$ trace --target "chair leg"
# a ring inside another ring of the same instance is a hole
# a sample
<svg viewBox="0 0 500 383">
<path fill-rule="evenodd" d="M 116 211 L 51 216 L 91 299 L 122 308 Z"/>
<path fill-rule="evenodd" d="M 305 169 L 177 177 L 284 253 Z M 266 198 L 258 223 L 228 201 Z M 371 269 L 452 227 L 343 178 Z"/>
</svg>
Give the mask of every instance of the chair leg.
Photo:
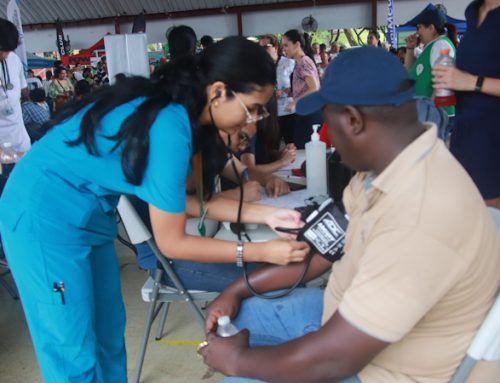
<svg viewBox="0 0 500 383">
<path fill-rule="evenodd" d="M 155 282 L 153 288 L 151 296 L 151 300 L 148 307 L 148 310 L 144 328 L 144 331 L 136 361 L 136 366 L 132 382 L 135 383 L 139 383 L 144 360 L 147 346 L 151 329 L 155 314 L 155 310 L 159 292 L 160 286 L 159 282 L 163 273 L 159 269 L 156 274 Z"/>
<path fill-rule="evenodd" d="M 164 304 L 162 308 L 160 319 L 158 326 L 156 335 L 155 340 L 159 341 L 162 337 L 165 324 L 168 313 L 170 302 L 164 302 Z"/>
</svg>

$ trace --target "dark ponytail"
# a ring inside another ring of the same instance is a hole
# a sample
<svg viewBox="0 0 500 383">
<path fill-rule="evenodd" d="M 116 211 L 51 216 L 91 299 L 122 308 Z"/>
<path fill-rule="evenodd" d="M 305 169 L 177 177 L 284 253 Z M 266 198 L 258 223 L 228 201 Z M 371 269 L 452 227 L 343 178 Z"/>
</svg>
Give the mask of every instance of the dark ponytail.
<svg viewBox="0 0 500 383">
<path fill-rule="evenodd" d="M 439 28 L 436 27 L 436 30 L 439 35 L 442 35 L 446 34 L 447 36 L 452 42 L 455 47 L 455 49 L 458 45 L 458 34 L 457 29 L 455 25 L 451 23 L 445 23 L 443 27 Z"/>
<path fill-rule="evenodd" d="M 314 57 L 314 53 L 312 48 L 310 39 L 308 34 L 304 33 L 304 34 L 300 33 L 297 29 L 293 29 L 284 33 L 288 40 L 295 44 L 295 43 L 299 42 L 301 47 L 305 54 L 307 56 L 315 63 Z"/>
<path fill-rule="evenodd" d="M 207 170 L 204 174 L 204 181 L 207 192 L 212 191 L 214 178 L 219 169 L 221 160 L 211 158 L 220 152 L 220 157 L 224 156 L 217 130 L 214 126 L 200 128 L 197 122 L 202 111 L 207 104 L 206 89 L 208 85 L 217 81 L 222 81 L 234 92 L 248 93 L 266 85 L 275 84 L 276 76 L 274 64 L 265 50 L 256 44 L 241 37 L 231 37 L 221 41 L 207 49 L 199 56 L 187 56 L 174 60 L 158 69 L 150 80 L 145 78 L 137 77 L 126 78 L 112 86 L 106 86 L 92 93 L 80 102 L 69 105 L 52 121 L 51 126 L 62 122 L 87 107 L 81 120 L 79 136 L 74 140 L 66 143 L 71 146 L 83 144 L 89 153 L 96 156 L 100 155 L 96 147 L 95 136 L 103 117 L 117 107 L 139 97 L 145 97 L 144 102 L 129 116 L 125 119 L 117 133 L 106 138 L 116 141 L 112 150 L 122 147 L 121 166 L 128 182 L 137 185 L 141 183 L 148 160 L 149 146 L 149 130 L 162 109 L 172 102 L 183 105 L 186 109 L 193 131 L 193 151 L 203 151 L 203 163 Z"/>
</svg>

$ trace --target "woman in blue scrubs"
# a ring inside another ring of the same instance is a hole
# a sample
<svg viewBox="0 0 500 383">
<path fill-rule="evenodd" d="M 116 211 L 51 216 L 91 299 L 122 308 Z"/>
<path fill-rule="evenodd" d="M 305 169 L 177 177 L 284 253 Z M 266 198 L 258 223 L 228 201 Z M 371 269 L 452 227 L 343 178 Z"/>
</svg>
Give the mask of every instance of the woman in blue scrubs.
<svg viewBox="0 0 500 383">
<path fill-rule="evenodd" d="M 102 88 L 83 101 L 64 110 L 52 128 L 17 164 L 0 199 L 0 230 L 6 254 L 20 293 L 44 381 L 53 383 L 74 382 L 126 382 L 126 359 L 124 338 L 125 318 L 114 246 L 116 234 L 115 208 L 121 194 L 133 194 L 148 202 L 154 234 L 161 251 L 173 258 L 213 262 L 235 262 L 237 244 L 208 238 L 188 236 L 184 231 L 186 214 L 199 215 L 201 203 L 195 198 L 186 197 L 186 177 L 190 174 L 192 153 L 203 152 L 204 158 L 203 180 L 211 180 L 218 171 L 214 157 L 225 154 L 218 138 L 218 130 L 232 133 L 260 118 L 263 106 L 272 95 L 275 79 L 275 67 L 264 49 L 242 38 L 227 38 L 207 50 L 199 57 L 179 59 L 161 69 L 154 79 L 129 78 L 116 85 Z M 262 244 L 244 244 L 244 260 L 283 264 L 302 260 L 308 252 L 307 244 L 290 240 L 278 240 Z M 242 221 L 264 223 L 273 226 L 299 226 L 299 216 L 292 211 L 262 206 L 243 205 Z M 213 219 L 236 220 L 237 203 L 215 197 L 203 205 Z M 210 195 L 211 185 L 205 181 L 205 194 Z"/>
</svg>

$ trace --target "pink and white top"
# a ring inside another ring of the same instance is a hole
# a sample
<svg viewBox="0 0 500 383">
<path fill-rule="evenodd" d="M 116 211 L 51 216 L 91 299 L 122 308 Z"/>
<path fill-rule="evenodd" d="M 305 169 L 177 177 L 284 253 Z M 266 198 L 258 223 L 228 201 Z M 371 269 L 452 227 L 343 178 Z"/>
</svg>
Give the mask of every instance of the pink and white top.
<svg viewBox="0 0 500 383">
<path fill-rule="evenodd" d="M 318 71 L 315 64 L 312 59 L 307 56 L 303 56 L 303 57 L 297 60 L 294 68 L 292 85 L 293 93 L 293 98 L 296 100 L 304 95 L 308 91 L 308 87 L 306 81 L 306 77 L 312 77 L 315 81 L 319 90 L 320 83 Z"/>
</svg>

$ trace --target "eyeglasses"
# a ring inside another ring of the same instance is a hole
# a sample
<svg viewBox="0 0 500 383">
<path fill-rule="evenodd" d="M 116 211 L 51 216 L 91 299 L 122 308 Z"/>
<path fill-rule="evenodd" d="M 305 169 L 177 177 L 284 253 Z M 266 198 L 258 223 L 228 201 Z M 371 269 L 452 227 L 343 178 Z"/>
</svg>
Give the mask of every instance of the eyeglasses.
<svg viewBox="0 0 500 383">
<path fill-rule="evenodd" d="M 231 90 L 231 92 L 240 104 L 244 110 L 246 114 L 247 118 L 246 117 L 245 125 L 255 124 L 255 123 L 264 119 L 270 116 L 270 114 L 264 105 L 259 107 L 255 116 L 252 115 L 245 104 L 237 94 L 237 93 Z"/>
</svg>

